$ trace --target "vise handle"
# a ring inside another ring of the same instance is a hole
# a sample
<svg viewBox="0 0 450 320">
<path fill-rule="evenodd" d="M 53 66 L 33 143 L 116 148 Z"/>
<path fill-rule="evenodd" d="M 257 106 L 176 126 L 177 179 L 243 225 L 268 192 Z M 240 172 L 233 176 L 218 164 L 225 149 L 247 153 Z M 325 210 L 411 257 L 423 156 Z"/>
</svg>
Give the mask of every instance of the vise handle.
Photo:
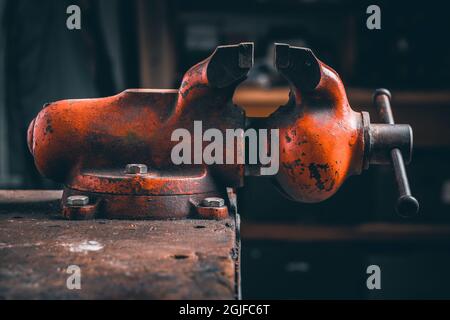
<svg viewBox="0 0 450 320">
<path fill-rule="evenodd" d="M 392 148 L 390 152 L 391 163 L 393 167 L 399 194 L 396 207 L 397 212 L 400 216 L 407 217 L 411 217 L 417 215 L 419 210 L 419 203 L 416 198 L 412 196 L 406 171 L 402 153 L 399 148 Z M 380 118 L 383 123 L 393 125 L 395 124 L 391 106 L 391 93 L 385 89 L 377 89 L 374 94 L 374 104 L 379 114 Z"/>
</svg>

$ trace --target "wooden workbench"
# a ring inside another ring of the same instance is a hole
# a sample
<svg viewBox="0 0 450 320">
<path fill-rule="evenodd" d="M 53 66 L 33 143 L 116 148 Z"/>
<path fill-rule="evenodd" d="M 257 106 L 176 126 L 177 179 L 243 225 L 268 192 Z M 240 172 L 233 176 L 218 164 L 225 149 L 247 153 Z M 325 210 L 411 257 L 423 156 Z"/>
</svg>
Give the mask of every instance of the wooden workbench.
<svg viewBox="0 0 450 320">
<path fill-rule="evenodd" d="M 239 256 L 236 223 L 235 218 L 219 221 L 191 220 L 167 221 L 120 221 L 116 220 L 70 221 L 62 220 L 58 214 L 58 202 L 61 196 L 60 191 L 0 191 L 0 299 L 236 299 L 239 294 Z M 81 271 L 81 290 L 68 290 L 66 283 L 68 277 L 67 268 L 72 265 L 78 266 Z"/>
</svg>

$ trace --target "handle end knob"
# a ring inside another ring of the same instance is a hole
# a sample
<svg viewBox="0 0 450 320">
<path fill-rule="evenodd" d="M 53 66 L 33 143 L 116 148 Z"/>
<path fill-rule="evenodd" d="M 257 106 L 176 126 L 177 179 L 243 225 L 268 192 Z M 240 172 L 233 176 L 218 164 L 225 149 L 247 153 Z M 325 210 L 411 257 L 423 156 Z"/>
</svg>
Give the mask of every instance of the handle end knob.
<svg viewBox="0 0 450 320">
<path fill-rule="evenodd" d="M 374 93 L 372 98 L 375 104 L 376 102 L 376 98 L 380 95 L 386 95 L 390 101 L 392 99 L 392 95 L 390 91 L 388 89 L 382 88 L 377 88 Z"/>
<path fill-rule="evenodd" d="M 410 195 L 404 195 L 398 198 L 396 209 L 398 214 L 403 217 L 413 217 L 418 215 L 420 205 L 417 199 Z"/>
</svg>

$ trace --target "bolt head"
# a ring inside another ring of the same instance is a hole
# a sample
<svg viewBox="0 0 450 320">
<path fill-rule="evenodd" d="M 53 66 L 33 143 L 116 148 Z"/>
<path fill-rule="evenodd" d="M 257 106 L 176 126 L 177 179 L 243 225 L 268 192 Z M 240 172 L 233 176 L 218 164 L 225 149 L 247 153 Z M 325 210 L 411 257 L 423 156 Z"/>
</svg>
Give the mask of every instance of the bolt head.
<svg viewBox="0 0 450 320">
<path fill-rule="evenodd" d="M 67 205 L 75 207 L 76 206 L 85 206 L 89 204 L 89 197 L 85 196 L 69 196 L 67 199 Z"/>
<path fill-rule="evenodd" d="M 144 164 L 127 164 L 125 171 L 128 174 L 146 174 L 148 171 L 148 167 Z"/>
<path fill-rule="evenodd" d="M 209 198 L 205 198 L 202 202 L 202 206 L 204 207 L 208 207 L 217 208 L 225 206 L 225 200 L 221 198 L 215 197 L 207 197 Z"/>
</svg>

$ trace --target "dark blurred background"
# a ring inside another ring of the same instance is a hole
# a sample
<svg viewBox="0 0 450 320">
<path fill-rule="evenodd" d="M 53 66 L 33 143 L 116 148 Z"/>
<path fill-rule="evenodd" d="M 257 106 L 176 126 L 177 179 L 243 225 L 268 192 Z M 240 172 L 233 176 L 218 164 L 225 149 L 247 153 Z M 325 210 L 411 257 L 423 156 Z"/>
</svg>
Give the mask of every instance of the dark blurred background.
<svg viewBox="0 0 450 320">
<path fill-rule="evenodd" d="M 415 134 L 414 160 L 408 168 L 412 190 L 421 203 L 421 216 L 413 221 L 396 217 L 394 206 L 397 194 L 392 171 L 390 167 L 372 167 L 361 176 L 350 178 L 335 197 L 320 204 L 310 205 L 294 203 L 282 197 L 268 181 L 255 178 L 246 180 L 246 187 L 239 191 L 239 208 L 242 218 L 242 285 L 244 298 L 450 298 L 450 80 L 450 17 L 445 2 L 310 0 L 187 1 L 177 0 L 93 0 L 77 1 L 55 0 L 0 0 L 0 188 L 60 188 L 36 173 L 26 145 L 26 128 L 45 103 L 68 98 L 86 98 L 112 95 L 128 88 L 177 88 L 181 77 L 188 68 L 208 56 L 217 45 L 251 41 L 255 42 L 255 66 L 248 79 L 238 89 L 233 102 L 245 108 L 248 116 L 266 116 L 288 100 L 287 85 L 272 68 L 273 42 L 281 42 L 312 48 L 318 57 L 337 71 L 343 78 L 352 107 L 357 110 L 369 110 L 373 119 L 378 119 L 370 98 L 376 87 L 386 87 L 392 91 L 394 113 L 397 123 L 411 123 Z M 382 271 L 382 290 L 369 291 L 366 286 L 366 267 L 372 264 L 379 265 Z M 376 3 L 381 9 L 381 30 L 370 30 L 366 28 L 367 6 Z M 81 30 L 68 30 L 66 9 L 71 3 L 81 7 Z"/>
</svg>

